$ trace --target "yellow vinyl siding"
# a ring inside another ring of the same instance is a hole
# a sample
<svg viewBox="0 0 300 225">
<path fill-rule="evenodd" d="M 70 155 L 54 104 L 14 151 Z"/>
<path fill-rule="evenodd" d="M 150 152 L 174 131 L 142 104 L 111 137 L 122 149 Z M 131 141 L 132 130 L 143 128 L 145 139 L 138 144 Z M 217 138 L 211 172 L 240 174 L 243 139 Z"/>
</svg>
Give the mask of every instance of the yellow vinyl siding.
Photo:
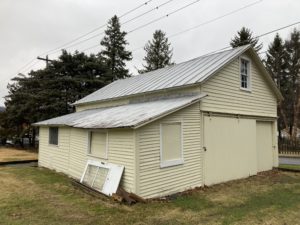
<svg viewBox="0 0 300 225">
<path fill-rule="evenodd" d="M 200 146 L 200 118 L 199 103 L 195 103 L 195 104 L 170 115 L 164 118 L 149 124 L 137 130 L 137 149 L 139 156 L 139 165 L 138 169 L 139 177 L 139 190 L 138 194 L 146 198 L 160 196 L 185 190 L 185 189 L 203 185 L 202 184 L 202 152 Z M 160 166 L 160 123 L 168 123 L 177 122 L 182 120 L 183 150 L 184 163 L 182 165 L 178 165 L 162 168 Z"/>
<path fill-rule="evenodd" d="M 174 95 L 187 94 L 199 94 L 200 90 L 198 85 L 194 85 L 196 86 L 186 87 L 179 87 L 173 90 L 161 90 L 156 92 L 150 93 L 145 94 L 145 93 L 138 94 L 134 96 L 124 97 L 122 97 L 118 99 L 108 101 L 104 101 L 79 105 L 76 106 L 76 110 L 77 112 L 89 109 L 118 106 L 136 102 L 152 100 L 156 98 L 162 98 Z"/>
<path fill-rule="evenodd" d="M 90 145 L 89 154 L 93 156 L 103 158 L 107 158 L 107 133 L 105 132 L 90 132 L 90 141 L 89 139 Z"/>
<path fill-rule="evenodd" d="M 76 179 L 80 179 L 86 165 L 87 159 L 99 160 L 126 166 L 125 168 L 121 183 L 121 186 L 128 191 L 135 191 L 134 178 L 134 170 L 135 166 L 134 161 L 135 149 L 134 134 L 133 130 L 128 129 L 120 130 L 112 130 L 108 131 L 108 154 L 107 160 L 91 156 L 88 155 L 88 136 L 89 131 L 84 129 L 70 128 L 59 128 L 59 143 L 57 147 L 48 144 L 48 139 L 49 133 L 47 127 L 41 127 L 40 132 L 39 161 L 39 165 L 45 167 L 64 173 Z"/>
<path fill-rule="evenodd" d="M 117 99 L 119 100 L 109 101 L 100 102 L 90 103 L 84 104 L 76 106 L 76 110 L 77 112 L 89 109 L 93 109 L 106 107 L 110 107 L 122 105 L 130 103 L 128 99 Z"/>
<path fill-rule="evenodd" d="M 70 141 L 70 160 L 69 175 L 77 179 L 80 179 L 84 170 L 87 160 L 88 140 L 88 131 L 84 129 L 81 129 L 71 128 Z"/>
<path fill-rule="evenodd" d="M 122 165 L 125 167 L 123 175 L 121 182 L 122 187 L 123 187 L 128 191 L 135 192 L 135 182 L 134 178 L 135 174 L 135 149 L 134 134 L 133 130 L 129 129 L 117 129 L 113 130 L 109 130 L 108 134 L 109 138 L 108 160 L 107 161 L 111 163 L 116 163 L 114 164 Z"/>
<path fill-rule="evenodd" d="M 256 64 L 251 60 L 250 88 L 250 92 L 240 89 L 240 80 L 239 57 L 226 66 L 214 76 L 203 84 L 201 85 L 201 91 L 209 95 L 201 101 L 201 110 L 206 111 L 239 114 L 272 117 L 277 117 L 277 100 L 274 93 L 269 86 L 267 82 L 260 72 Z"/>
<path fill-rule="evenodd" d="M 58 130 L 58 146 L 49 144 L 49 128 L 47 127 L 42 127 L 44 128 L 40 128 L 39 153 L 39 165 L 45 167 L 49 167 L 47 168 L 53 169 L 59 172 L 68 173 L 69 163 L 69 150 L 70 132 L 70 128 L 62 127 L 61 126 Z"/>
</svg>

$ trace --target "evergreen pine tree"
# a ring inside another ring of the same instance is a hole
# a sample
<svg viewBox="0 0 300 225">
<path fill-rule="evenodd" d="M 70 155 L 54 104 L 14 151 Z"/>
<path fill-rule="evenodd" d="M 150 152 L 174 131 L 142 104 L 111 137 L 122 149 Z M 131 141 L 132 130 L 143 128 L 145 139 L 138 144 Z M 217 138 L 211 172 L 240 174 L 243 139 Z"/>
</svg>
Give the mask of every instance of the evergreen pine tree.
<svg viewBox="0 0 300 225">
<path fill-rule="evenodd" d="M 289 86 L 289 91 L 290 89 L 289 96 L 289 109 L 291 113 L 290 120 L 290 132 L 293 138 L 296 139 L 297 135 L 297 129 L 299 125 L 300 121 L 300 65 L 300 31 L 295 29 L 293 29 L 295 30 L 291 33 L 289 41 L 288 39 L 285 44 L 288 55 L 288 73 L 290 85 Z"/>
<path fill-rule="evenodd" d="M 285 49 L 284 43 L 278 33 L 277 33 L 273 41 L 269 46 L 267 52 L 266 61 L 265 59 L 265 64 L 267 68 L 270 72 L 271 74 L 273 79 L 277 85 L 280 90 L 283 90 L 284 83 L 286 79 L 286 75 L 287 61 L 286 59 L 287 55 Z"/>
<path fill-rule="evenodd" d="M 10 130 L 11 130 L 9 126 L 7 124 L 7 118 L 6 120 L 7 115 L 6 111 L 4 111 L 0 110 L 0 145 L 5 145 L 8 138 L 11 138 L 10 134 Z"/>
<path fill-rule="evenodd" d="M 262 44 L 258 44 L 258 38 L 254 38 L 251 30 L 245 27 L 242 27 L 240 31 L 238 31 L 237 36 L 236 34 L 232 40 L 231 40 L 230 44 L 233 48 L 249 44 L 251 44 L 253 47 L 257 52 L 262 48 Z"/>
<path fill-rule="evenodd" d="M 289 39 L 286 40 L 284 44 L 282 40 L 277 33 L 275 37 L 273 42 L 269 46 L 266 59 L 265 64 L 267 68 L 270 72 L 273 78 L 280 90 L 284 98 L 283 102 L 279 106 L 279 110 L 278 114 L 280 115 L 278 126 L 279 124 L 279 131 L 286 127 L 289 133 L 293 139 L 296 139 L 297 133 L 297 129 L 300 124 L 300 31 L 295 29 L 290 35 Z"/>
<path fill-rule="evenodd" d="M 12 79 L 12 83 L 8 85 L 9 94 L 6 98 L 5 104 L 6 106 L 6 115 L 5 122 L 13 131 L 13 133 L 21 138 L 25 132 L 30 132 L 34 133 L 34 128 L 29 125 L 35 122 L 70 113 L 74 111 L 72 103 L 113 81 L 105 76 L 106 70 L 103 60 L 100 56 L 92 55 L 88 56 L 83 53 L 76 52 L 73 54 L 63 51 L 58 60 L 53 60 L 47 68 L 35 71 L 31 71 L 27 76 L 21 74 Z"/>
<path fill-rule="evenodd" d="M 269 46 L 267 52 L 266 60 L 264 62 L 266 67 L 270 73 L 274 81 L 284 97 L 284 101 L 278 105 L 278 113 L 279 117 L 278 122 L 278 128 L 279 132 L 288 127 L 288 123 L 289 123 L 288 119 L 290 114 L 288 110 L 289 106 L 289 100 L 288 102 L 290 89 L 289 80 L 287 72 L 287 53 L 285 48 L 284 43 L 278 33 L 277 33 L 273 41 Z M 281 137 L 281 135 L 278 136 Z"/>
<path fill-rule="evenodd" d="M 160 30 L 156 30 L 153 35 L 153 37 L 152 41 L 148 41 L 144 48 L 146 55 L 144 58 L 146 65 L 143 65 L 144 69 L 139 71 L 140 73 L 147 72 L 162 68 L 168 65 L 174 64 L 171 61 L 172 57 L 172 53 L 173 51 L 170 47 L 171 44 L 169 43 L 165 33 L 164 32 Z"/>
<path fill-rule="evenodd" d="M 107 76 L 112 77 L 113 80 L 124 78 L 129 76 L 129 71 L 124 67 L 126 66 L 125 62 L 131 60 L 132 56 L 131 52 L 126 50 L 126 45 L 129 43 L 125 40 L 126 32 L 120 30 L 121 26 L 119 20 L 117 16 L 114 16 L 109 20 L 107 28 L 105 31 L 105 35 L 100 44 L 105 48 L 101 51 L 101 55 L 104 57 L 107 67 L 108 67 Z"/>
</svg>

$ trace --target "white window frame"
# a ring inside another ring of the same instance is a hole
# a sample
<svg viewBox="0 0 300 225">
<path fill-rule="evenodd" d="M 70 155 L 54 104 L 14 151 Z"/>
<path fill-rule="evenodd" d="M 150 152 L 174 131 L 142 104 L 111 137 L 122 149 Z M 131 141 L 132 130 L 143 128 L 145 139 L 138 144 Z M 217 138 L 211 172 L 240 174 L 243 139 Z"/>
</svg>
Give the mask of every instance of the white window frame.
<svg viewBox="0 0 300 225">
<path fill-rule="evenodd" d="M 91 188 L 93 188 L 94 181 L 98 174 L 99 168 L 103 168 L 108 169 L 108 172 L 104 183 L 101 191 L 100 192 L 108 196 L 110 196 L 114 193 L 116 193 L 119 186 L 122 175 L 124 170 L 124 166 L 122 165 L 118 165 L 110 163 L 97 161 L 93 160 L 87 160 L 87 164 L 86 165 L 83 173 L 80 180 L 80 183 L 83 183 L 87 170 L 89 166 L 93 166 L 98 167 L 97 171 L 95 175 L 92 183 Z"/>
<path fill-rule="evenodd" d="M 182 165 L 184 163 L 183 146 L 183 122 L 181 121 L 173 121 L 171 122 L 162 122 L 160 125 L 160 168 L 164 168 L 178 165 Z M 165 124 L 180 124 L 181 128 L 181 158 L 179 159 L 167 160 L 163 161 L 162 158 L 163 149 L 162 145 L 163 146 L 162 142 L 163 138 L 163 125 Z"/>
<path fill-rule="evenodd" d="M 53 147 L 58 147 L 59 145 L 59 127 L 56 127 L 52 126 L 54 127 L 49 127 L 48 130 L 48 145 L 52 146 Z M 51 128 L 57 128 L 57 144 L 54 144 L 50 143 L 50 139 L 51 131 L 50 133 Z"/>
<path fill-rule="evenodd" d="M 108 138 L 109 134 L 108 136 L 108 131 L 99 131 L 91 130 L 89 131 L 88 132 L 88 136 L 87 151 L 87 155 L 92 157 L 102 159 L 106 159 L 107 161 L 108 157 L 108 146 L 109 140 Z M 106 135 L 106 141 L 105 156 L 103 157 L 96 156 L 91 153 L 91 139 L 92 135 L 90 135 L 94 132 L 95 133 L 105 133 Z"/>
<path fill-rule="evenodd" d="M 239 85 L 240 89 L 244 91 L 251 92 L 251 88 L 252 84 L 251 86 L 252 70 L 252 64 L 251 60 L 247 57 L 244 56 L 239 58 Z M 247 72 L 248 70 L 247 83 L 247 88 L 245 88 L 241 86 L 242 81 L 241 66 L 242 65 L 241 61 L 244 60 L 248 62 L 248 67 Z"/>
</svg>

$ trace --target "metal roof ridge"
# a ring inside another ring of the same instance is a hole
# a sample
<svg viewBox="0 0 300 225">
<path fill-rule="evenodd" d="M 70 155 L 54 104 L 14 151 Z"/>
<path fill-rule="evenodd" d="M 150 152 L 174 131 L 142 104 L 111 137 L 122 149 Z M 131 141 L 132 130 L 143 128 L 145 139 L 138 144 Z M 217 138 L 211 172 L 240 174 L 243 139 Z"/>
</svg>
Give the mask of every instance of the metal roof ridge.
<svg viewBox="0 0 300 225">
<path fill-rule="evenodd" d="M 173 67 L 176 67 L 181 68 L 182 64 L 188 64 L 194 61 L 207 58 L 209 57 L 213 57 L 215 55 L 220 55 L 225 53 L 226 52 L 232 52 L 233 57 L 234 56 L 249 49 L 251 45 L 250 44 L 246 45 L 221 51 L 210 53 L 196 57 L 192 59 L 162 68 L 152 71 L 141 74 L 136 75 L 128 78 L 122 79 L 120 79 L 109 84 L 77 101 L 72 104 L 73 105 L 89 104 L 90 103 L 101 102 L 107 100 L 114 99 L 131 96 L 134 95 L 141 93 L 147 93 L 152 91 L 150 90 L 144 92 L 130 93 L 120 93 L 120 96 L 112 97 L 105 97 L 102 99 L 96 99 L 98 94 L 99 95 L 104 94 L 104 96 L 108 94 L 105 91 L 115 87 L 115 85 L 120 85 L 125 82 L 129 82 L 130 84 L 130 81 L 135 83 L 139 82 L 140 79 L 143 79 L 143 77 L 151 77 L 152 73 L 158 74 L 156 73 L 161 73 L 161 71 L 165 72 L 169 70 L 176 69 Z M 186 85 L 178 85 L 179 86 L 177 87 L 184 86 Z M 95 99 L 93 100 L 90 98 L 94 97 Z M 201 80 L 197 81 L 201 83 Z M 172 87 L 176 87 L 176 85 Z M 160 86 L 159 84 L 156 85 Z M 121 89 L 120 92 L 122 92 Z M 162 89 L 157 89 L 160 90 Z"/>
</svg>

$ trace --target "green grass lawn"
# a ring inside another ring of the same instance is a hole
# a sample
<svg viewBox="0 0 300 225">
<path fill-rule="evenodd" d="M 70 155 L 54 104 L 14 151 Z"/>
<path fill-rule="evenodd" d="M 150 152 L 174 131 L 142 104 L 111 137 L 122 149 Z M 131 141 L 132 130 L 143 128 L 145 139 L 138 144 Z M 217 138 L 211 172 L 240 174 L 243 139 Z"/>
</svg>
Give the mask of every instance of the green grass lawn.
<svg viewBox="0 0 300 225">
<path fill-rule="evenodd" d="M 23 225 L 30 224 L 35 225 L 54 224 L 69 225 L 82 224 L 138 224 L 145 225 L 150 224 L 163 225 L 168 224 L 173 225 L 182 224 L 275 224 L 300 224 L 300 173 L 286 172 L 275 172 L 263 174 L 246 179 L 234 181 L 195 191 L 188 195 L 179 197 L 169 202 L 155 202 L 144 204 L 137 204 L 133 206 L 121 205 L 105 197 L 99 198 L 92 197 L 73 187 L 69 178 L 46 169 L 41 168 L 21 167 L 16 168 L 0 167 L 0 224 L 18 224 Z"/>
<path fill-rule="evenodd" d="M 299 171 L 300 171 L 300 165 L 292 165 L 288 164 L 290 165 L 286 164 L 281 164 L 280 163 L 279 168 L 292 170 Z"/>
</svg>

